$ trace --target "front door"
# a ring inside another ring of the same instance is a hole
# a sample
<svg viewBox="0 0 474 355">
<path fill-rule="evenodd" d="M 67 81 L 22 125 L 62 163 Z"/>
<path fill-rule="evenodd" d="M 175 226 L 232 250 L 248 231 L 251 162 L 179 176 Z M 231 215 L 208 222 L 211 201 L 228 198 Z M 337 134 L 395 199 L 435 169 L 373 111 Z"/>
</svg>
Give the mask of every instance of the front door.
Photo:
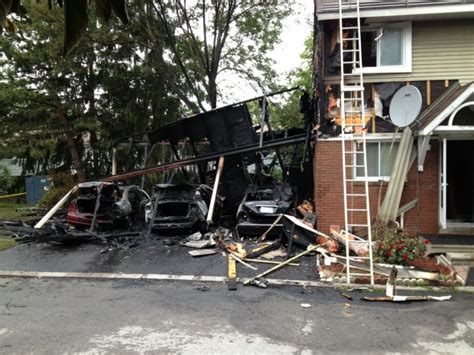
<svg viewBox="0 0 474 355">
<path fill-rule="evenodd" d="M 443 200 L 447 226 L 452 225 L 459 225 L 474 224 L 474 140 L 444 140 L 443 155 L 446 160 L 444 163 L 445 170 L 443 176 L 443 186 L 445 191 Z"/>
</svg>

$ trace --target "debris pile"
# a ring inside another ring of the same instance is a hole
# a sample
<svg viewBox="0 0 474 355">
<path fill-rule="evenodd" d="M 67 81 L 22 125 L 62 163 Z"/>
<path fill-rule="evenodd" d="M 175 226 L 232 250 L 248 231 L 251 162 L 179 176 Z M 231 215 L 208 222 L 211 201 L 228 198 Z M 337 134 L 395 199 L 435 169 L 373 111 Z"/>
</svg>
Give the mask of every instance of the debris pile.
<svg viewBox="0 0 474 355">
<path fill-rule="evenodd" d="M 366 272 L 372 269 L 367 260 L 370 248 L 359 232 L 352 234 L 334 226 L 327 235 L 315 229 L 317 218 L 315 207 L 311 200 L 313 193 L 312 173 L 313 169 L 314 108 L 306 92 L 302 99 L 303 128 L 276 130 L 270 123 L 269 94 L 255 99 L 262 110 L 260 125 L 254 127 L 247 101 L 231 105 L 193 116 L 143 134 L 147 148 L 151 152 L 156 145 L 164 146 L 172 158 L 166 158 L 156 166 L 116 175 L 115 149 L 113 157 L 114 175 L 101 180 L 78 184 L 39 220 L 27 222 L 0 221 L 0 230 L 7 231 L 19 242 L 95 242 L 108 244 L 103 253 L 117 248 L 125 252 L 145 241 L 160 239 L 166 244 L 170 235 L 179 236 L 180 246 L 193 258 L 224 255 L 227 259 L 229 288 L 234 290 L 239 280 L 245 285 L 268 286 L 265 276 L 287 267 L 298 267 L 303 257 L 310 255 L 317 266 L 322 280 L 346 282 L 344 265 L 349 258 L 356 269 Z M 440 281 L 439 273 L 416 270 L 412 267 L 395 266 L 400 279 Z M 156 177 L 146 189 L 143 179 L 141 187 L 123 182 L 150 174 L 167 173 L 173 170 L 173 174 Z M 385 282 L 393 270 L 392 265 L 374 264 L 374 270 L 379 282 Z M 243 280 L 237 278 L 237 264 L 253 271 L 259 270 L 255 264 L 261 264 L 266 270 Z M 117 142 L 113 149 L 135 143 L 136 135 Z M 396 205 L 390 206 L 390 214 L 398 211 L 399 198 Z M 145 165 L 150 154 L 145 154 Z M 311 277 L 317 276 L 313 269 Z M 406 174 L 401 174 L 400 182 Z"/>
</svg>

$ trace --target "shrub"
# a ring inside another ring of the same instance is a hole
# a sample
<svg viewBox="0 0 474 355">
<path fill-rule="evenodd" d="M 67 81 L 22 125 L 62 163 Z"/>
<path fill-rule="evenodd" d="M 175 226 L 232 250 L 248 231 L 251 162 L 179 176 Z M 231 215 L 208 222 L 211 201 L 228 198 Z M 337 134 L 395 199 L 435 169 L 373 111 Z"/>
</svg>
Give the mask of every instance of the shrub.
<svg viewBox="0 0 474 355">
<path fill-rule="evenodd" d="M 50 189 L 45 193 L 40 201 L 39 200 L 38 206 L 42 208 L 52 208 L 62 197 L 68 193 L 75 184 L 73 177 L 69 174 L 65 173 L 59 173 L 52 176 L 52 185 Z"/>
<path fill-rule="evenodd" d="M 373 236 L 375 243 L 374 253 L 376 261 L 392 264 L 403 265 L 409 265 L 411 261 L 421 258 L 425 255 L 426 249 L 426 245 L 416 237 L 407 233 L 395 226 L 387 226 L 379 224 L 373 227 Z"/>
<path fill-rule="evenodd" d="M 9 169 L 5 166 L 1 164 L 0 165 L 0 191 L 9 192 L 10 192 L 10 190 L 13 186 L 15 182 L 14 178 L 11 174 Z"/>
</svg>

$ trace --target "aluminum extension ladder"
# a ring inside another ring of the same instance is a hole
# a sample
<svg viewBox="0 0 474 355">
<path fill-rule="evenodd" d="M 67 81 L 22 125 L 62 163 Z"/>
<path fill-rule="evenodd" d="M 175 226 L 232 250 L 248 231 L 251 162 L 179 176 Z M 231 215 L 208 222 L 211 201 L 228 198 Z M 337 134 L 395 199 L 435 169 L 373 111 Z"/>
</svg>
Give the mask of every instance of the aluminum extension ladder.
<svg viewBox="0 0 474 355">
<path fill-rule="evenodd" d="M 361 30 L 359 0 L 339 0 L 339 35 L 341 74 L 341 98 L 340 105 L 342 133 L 342 152 L 344 195 L 344 215 L 345 229 L 341 231 L 346 241 L 346 261 L 347 283 L 354 283 L 357 277 L 370 277 L 371 286 L 374 284 L 372 240 L 371 222 L 368 185 L 366 133 L 364 89 L 362 67 Z M 366 243 L 368 255 L 354 257 L 350 256 L 350 243 Z M 369 274 L 360 272 L 353 272 L 351 262 L 362 259 L 368 260 L 370 265 Z M 358 238 L 354 236 L 355 230 L 367 230 L 367 239 Z M 355 182 L 356 169 L 364 181 Z M 361 120 L 353 120 L 356 115 Z"/>
</svg>

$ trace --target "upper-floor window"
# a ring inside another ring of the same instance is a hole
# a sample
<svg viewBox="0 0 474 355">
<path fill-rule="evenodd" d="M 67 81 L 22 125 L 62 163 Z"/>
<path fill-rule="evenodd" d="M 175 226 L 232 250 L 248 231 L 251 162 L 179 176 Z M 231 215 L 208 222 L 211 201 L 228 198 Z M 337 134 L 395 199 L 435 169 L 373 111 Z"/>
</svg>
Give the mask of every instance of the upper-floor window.
<svg viewBox="0 0 474 355">
<path fill-rule="evenodd" d="M 412 62 L 412 37 L 411 22 L 404 22 L 395 24 L 373 25 L 363 27 L 361 32 L 362 52 L 362 64 L 364 73 L 392 73 L 411 72 Z"/>
</svg>

